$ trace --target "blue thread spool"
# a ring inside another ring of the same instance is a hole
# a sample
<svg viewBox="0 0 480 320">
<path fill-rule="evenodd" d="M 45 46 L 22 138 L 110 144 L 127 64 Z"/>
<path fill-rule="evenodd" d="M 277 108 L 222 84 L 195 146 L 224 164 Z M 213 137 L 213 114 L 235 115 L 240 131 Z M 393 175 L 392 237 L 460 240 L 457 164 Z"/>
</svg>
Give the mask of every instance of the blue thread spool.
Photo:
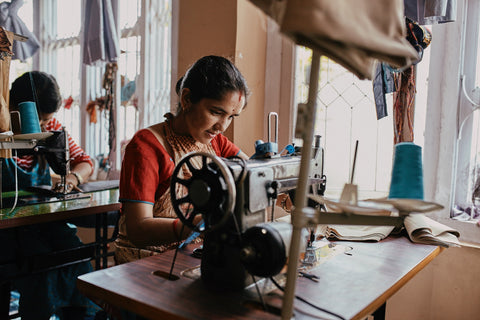
<svg viewBox="0 0 480 320">
<path fill-rule="evenodd" d="M 41 131 L 37 110 L 35 102 L 27 101 L 25 102 L 21 102 L 18 106 L 20 114 L 21 124 L 21 133 L 23 134 L 40 133 Z"/>
<path fill-rule="evenodd" d="M 410 142 L 404 142 L 396 144 L 395 148 L 394 162 L 393 164 L 391 182 L 389 194 L 389 198 L 419 199 L 423 200 L 424 196 L 423 183 L 422 154 L 421 147 Z"/>
</svg>

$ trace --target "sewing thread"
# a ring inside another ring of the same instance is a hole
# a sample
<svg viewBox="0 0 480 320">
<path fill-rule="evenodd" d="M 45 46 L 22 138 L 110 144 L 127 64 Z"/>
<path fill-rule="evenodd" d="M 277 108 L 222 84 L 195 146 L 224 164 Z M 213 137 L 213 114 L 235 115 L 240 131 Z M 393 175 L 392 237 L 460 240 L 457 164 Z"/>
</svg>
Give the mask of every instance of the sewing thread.
<svg viewBox="0 0 480 320">
<path fill-rule="evenodd" d="M 20 102 L 18 108 L 19 108 L 21 123 L 21 133 L 23 134 L 40 133 L 41 131 L 37 110 L 35 102 L 30 101 Z"/>
<path fill-rule="evenodd" d="M 397 198 L 410 199 L 419 199 L 423 200 L 424 196 L 423 182 L 422 151 L 421 147 L 411 142 L 403 142 L 395 145 L 395 150 L 389 195 L 391 199 Z"/>
</svg>

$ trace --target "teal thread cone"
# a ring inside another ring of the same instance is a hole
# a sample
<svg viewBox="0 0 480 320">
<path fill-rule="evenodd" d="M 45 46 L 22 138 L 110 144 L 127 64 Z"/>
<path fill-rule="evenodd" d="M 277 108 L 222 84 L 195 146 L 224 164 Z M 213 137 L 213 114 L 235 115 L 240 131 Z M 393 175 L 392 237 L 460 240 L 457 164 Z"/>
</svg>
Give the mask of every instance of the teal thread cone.
<svg viewBox="0 0 480 320">
<path fill-rule="evenodd" d="M 18 108 L 20 113 L 21 125 L 21 133 L 23 134 L 40 133 L 41 131 L 37 110 L 36 103 L 29 101 L 19 103 Z"/>
<path fill-rule="evenodd" d="M 412 199 L 418 199 L 423 200 L 424 196 L 423 183 L 422 152 L 421 147 L 410 142 L 402 142 L 395 145 L 395 150 L 391 181 L 389 194 L 389 198 L 393 199 L 397 198 Z"/>
</svg>

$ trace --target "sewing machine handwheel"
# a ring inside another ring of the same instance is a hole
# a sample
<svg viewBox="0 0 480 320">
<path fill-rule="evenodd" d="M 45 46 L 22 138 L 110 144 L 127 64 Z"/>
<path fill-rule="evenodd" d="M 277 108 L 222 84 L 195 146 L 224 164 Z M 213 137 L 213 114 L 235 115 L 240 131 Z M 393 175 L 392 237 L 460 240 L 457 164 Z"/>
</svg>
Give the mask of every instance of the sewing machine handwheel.
<svg viewBox="0 0 480 320">
<path fill-rule="evenodd" d="M 214 155 L 201 152 L 196 152 L 185 155 L 176 166 L 172 174 L 170 190 L 172 204 L 175 212 L 180 220 L 187 226 L 196 231 L 206 231 L 214 229 L 222 225 L 227 221 L 228 217 L 233 211 L 235 204 L 236 192 L 234 179 L 228 167 L 221 159 Z M 194 220 L 197 215 L 201 215 L 204 222 L 204 227 L 200 229 L 195 225 Z"/>
</svg>

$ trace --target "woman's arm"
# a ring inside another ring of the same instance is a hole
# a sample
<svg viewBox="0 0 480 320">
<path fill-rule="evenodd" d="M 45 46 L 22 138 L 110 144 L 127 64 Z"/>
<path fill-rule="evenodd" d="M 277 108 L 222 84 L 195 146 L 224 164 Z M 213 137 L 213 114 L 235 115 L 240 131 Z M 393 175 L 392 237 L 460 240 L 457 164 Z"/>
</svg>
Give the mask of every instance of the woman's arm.
<svg viewBox="0 0 480 320">
<path fill-rule="evenodd" d="M 58 180 L 54 182 L 53 189 L 55 192 L 64 193 L 64 192 L 69 193 L 73 191 L 83 191 L 77 186 L 80 184 L 85 183 L 90 176 L 92 171 L 92 167 L 90 162 L 78 162 L 71 168 L 69 173 L 65 177 L 65 186 Z"/>
<path fill-rule="evenodd" d="M 122 202 L 122 211 L 125 216 L 127 233 L 129 238 L 136 246 L 141 247 L 152 245 L 161 245 L 170 243 L 185 239 L 189 235 L 191 231 L 188 227 L 184 227 L 181 221 L 177 219 L 167 218 L 153 217 L 153 205 L 148 203 L 136 202 Z M 202 217 L 198 216 L 194 219 L 194 223 L 199 222 Z M 183 226 L 183 232 L 181 233 Z"/>
<path fill-rule="evenodd" d="M 72 177 L 76 187 L 77 186 L 86 182 L 87 182 L 92 172 L 92 167 L 90 163 L 91 162 L 79 162 L 74 165 L 70 168 L 70 172 L 67 176 L 67 180 L 68 179 Z"/>
</svg>

